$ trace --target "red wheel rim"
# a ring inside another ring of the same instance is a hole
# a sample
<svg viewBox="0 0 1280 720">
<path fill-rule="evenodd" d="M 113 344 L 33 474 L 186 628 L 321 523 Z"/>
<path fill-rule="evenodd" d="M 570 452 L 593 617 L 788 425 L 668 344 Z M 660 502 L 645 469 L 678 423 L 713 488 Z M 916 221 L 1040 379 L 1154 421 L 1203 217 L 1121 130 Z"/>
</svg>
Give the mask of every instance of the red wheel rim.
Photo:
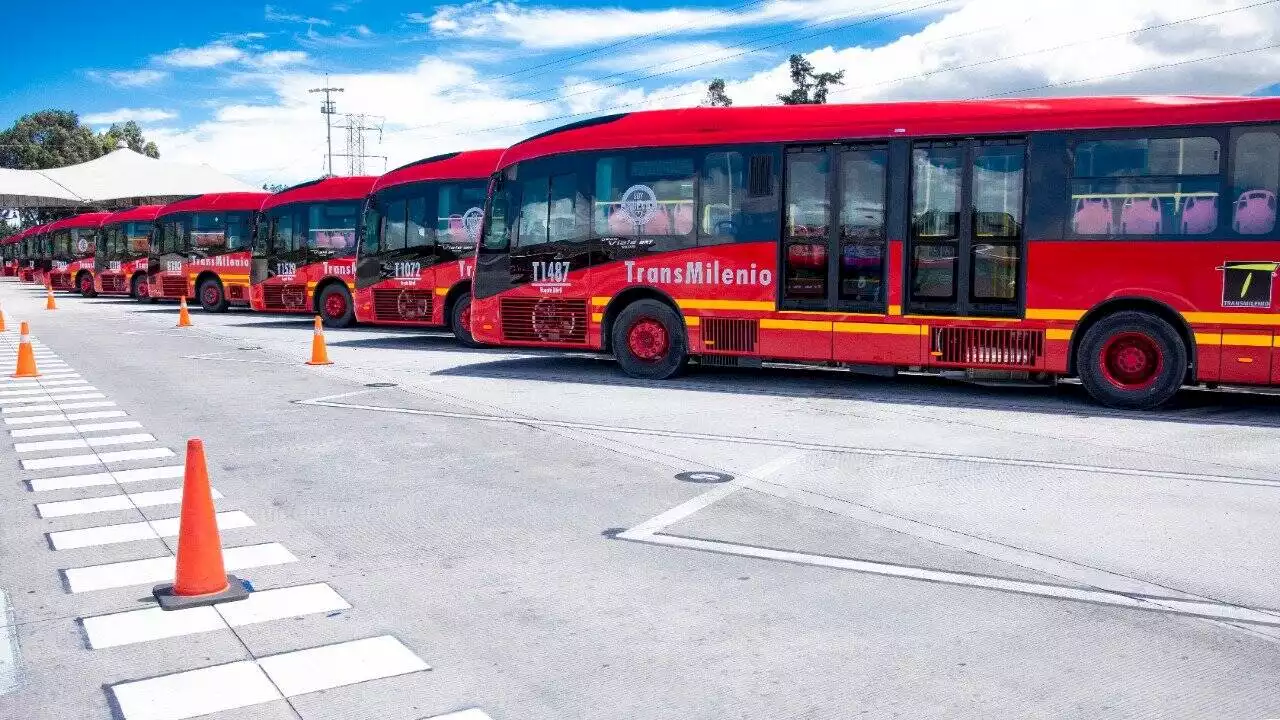
<svg viewBox="0 0 1280 720">
<path fill-rule="evenodd" d="M 1116 387 L 1127 390 L 1141 390 L 1155 383 L 1163 369 L 1164 361 L 1163 354 L 1157 342 L 1150 336 L 1141 332 L 1132 331 L 1117 334 L 1107 339 L 1100 352 L 1099 363 L 1105 378 Z"/>
<path fill-rule="evenodd" d="M 459 321 L 462 329 L 469 333 L 471 330 L 471 309 L 468 303 L 462 310 L 460 314 Z"/>
<path fill-rule="evenodd" d="M 661 323 L 651 318 L 642 318 L 632 325 L 627 335 L 628 347 L 631 353 L 639 359 L 652 362 L 660 359 L 666 354 L 669 347 L 669 340 L 667 331 Z"/>
<path fill-rule="evenodd" d="M 93 290 L 93 282 L 91 276 L 86 275 L 81 278 L 81 288 L 82 294 L 89 295 Z"/>
<path fill-rule="evenodd" d="M 138 292 L 140 297 L 149 297 L 149 283 L 145 280 L 141 280 L 138 284 Z"/>
<path fill-rule="evenodd" d="M 205 305 L 213 306 L 218 304 L 220 300 L 220 292 L 217 286 L 211 284 L 204 287 L 202 300 Z"/>
<path fill-rule="evenodd" d="M 345 315 L 347 308 L 347 303 L 345 297 L 342 293 L 332 293 L 325 298 L 324 305 L 324 310 L 326 315 L 331 318 L 340 318 Z"/>
</svg>

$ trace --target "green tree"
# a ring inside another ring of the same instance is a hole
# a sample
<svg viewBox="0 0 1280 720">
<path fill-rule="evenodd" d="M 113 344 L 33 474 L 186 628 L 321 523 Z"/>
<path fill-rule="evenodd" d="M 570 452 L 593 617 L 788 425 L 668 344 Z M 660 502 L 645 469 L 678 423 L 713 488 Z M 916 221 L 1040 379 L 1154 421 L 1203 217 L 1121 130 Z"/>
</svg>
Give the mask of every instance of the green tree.
<svg viewBox="0 0 1280 720">
<path fill-rule="evenodd" d="M 126 146 L 133 151 L 142 153 L 153 158 L 159 158 L 159 150 L 155 143 L 146 140 L 139 125 L 132 119 L 123 124 L 115 123 L 105 132 L 101 136 L 103 140 L 104 153 L 108 153 L 116 149 L 121 141 L 125 142 Z"/>
<path fill-rule="evenodd" d="M 722 78 L 715 78 L 709 83 L 708 87 L 707 94 L 701 103 L 702 106 L 719 107 L 727 107 L 732 106 L 733 102 L 725 91 L 726 81 Z"/>
<path fill-rule="evenodd" d="M 788 93 L 776 96 L 784 105 L 814 104 L 826 104 L 830 85 L 842 85 L 845 71 L 816 73 L 813 65 L 802 54 L 792 54 L 789 59 L 790 67 L 790 76 L 795 88 Z"/>
<path fill-rule="evenodd" d="M 285 185 L 277 183 L 263 183 L 261 187 L 265 191 L 273 193 L 277 193 L 287 188 Z"/>
<path fill-rule="evenodd" d="M 86 162 L 113 150 L 121 140 L 130 148 L 152 157 L 159 157 L 159 150 L 155 143 L 146 141 L 139 126 L 134 121 L 113 125 L 103 133 L 97 133 L 81 123 L 76 112 L 50 109 L 22 116 L 8 129 L 0 133 L 0 167 L 15 169 L 49 169 Z"/>
</svg>

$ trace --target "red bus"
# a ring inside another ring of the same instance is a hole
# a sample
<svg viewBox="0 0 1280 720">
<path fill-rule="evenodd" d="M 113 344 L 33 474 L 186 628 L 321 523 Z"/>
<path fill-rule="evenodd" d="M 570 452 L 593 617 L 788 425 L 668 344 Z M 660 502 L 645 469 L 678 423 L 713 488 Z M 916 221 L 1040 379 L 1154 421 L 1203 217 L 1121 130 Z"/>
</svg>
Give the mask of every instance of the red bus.
<svg viewBox="0 0 1280 720">
<path fill-rule="evenodd" d="M 51 268 L 49 274 L 49 285 L 55 290 L 72 290 L 90 296 L 94 295 L 94 280 L 93 273 L 98 231 L 104 221 L 112 213 L 102 212 L 81 214 L 56 221 L 48 226 L 47 231 L 51 237 Z"/>
<path fill-rule="evenodd" d="M 262 207 L 262 222 L 255 242 L 251 274 L 251 307 L 257 311 L 320 314 L 327 326 L 344 327 L 354 323 L 353 291 L 355 286 L 356 235 L 364 202 L 377 178 L 363 177 L 329 177 L 288 188 L 269 197 Z"/>
<path fill-rule="evenodd" d="M 39 225 L 28 229 L 22 237 L 19 244 L 17 254 L 18 265 L 17 274 L 20 282 L 43 282 L 42 273 L 42 244 L 45 240 L 44 233 L 48 225 Z"/>
<path fill-rule="evenodd" d="M 474 267 L 474 255 L 481 228 L 488 181 L 503 150 L 477 150 L 434 156 L 391 171 L 376 180 L 366 204 L 362 236 L 358 247 L 355 276 L 355 315 L 358 322 L 413 326 L 448 327 L 463 344 L 474 344 L 469 331 L 470 305 L 470 280 Z"/>
<path fill-rule="evenodd" d="M 111 295 L 127 295 L 139 300 L 148 296 L 147 276 L 149 244 L 154 221 L 163 206 L 157 205 L 145 205 L 113 213 L 104 220 L 99 235 L 99 245 L 95 258 L 95 290 L 99 293 Z"/>
<path fill-rule="evenodd" d="M 231 303 L 247 305 L 253 235 L 258 221 L 258 212 L 270 194 L 255 192 L 208 194 L 182 200 L 164 206 L 156 217 L 149 251 L 148 282 L 151 299 L 198 299 L 204 309 L 213 312 L 223 312 Z"/>
<path fill-rule="evenodd" d="M 13 277 L 18 275 L 18 269 L 22 256 L 22 240 L 32 232 L 34 227 L 20 230 L 3 241 L 3 275 L 7 277 Z"/>
<path fill-rule="evenodd" d="M 869 369 L 965 372 L 975 377 L 1042 379 L 1076 375 L 1094 399 L 1110 406 L 1148 408 L 1167 402 L 1184 383 L 1280 385 L 1280 318 L 1273 293 L 1280 257 L 1275 198 L 1280 188 L 1280 98 L 1134 97 L 1036 99 L 666 110 L 620 114 L 576 123 L 515 144 L 503 156 L 493 187 L 473 285 L 473 331 L 478 341 L 495 344 L 595 349 L 613 353 L 625 372 L 645 379 L 671 377 L 691 358 L 713 365 L 752 365 L 771 358 Z"/>
</svg>

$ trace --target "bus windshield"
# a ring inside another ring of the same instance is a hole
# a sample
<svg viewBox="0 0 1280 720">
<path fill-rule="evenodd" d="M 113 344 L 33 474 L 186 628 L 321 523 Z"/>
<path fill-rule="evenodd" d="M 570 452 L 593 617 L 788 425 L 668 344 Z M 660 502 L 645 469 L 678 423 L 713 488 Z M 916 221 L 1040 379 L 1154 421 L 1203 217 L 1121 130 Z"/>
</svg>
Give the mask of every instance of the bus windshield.
<svg viewBox="0 0 1280 720">
<path fill-rule="evenodd" d="M 211 253 L 217 253 L 248 249 L 252 242 L 253 213 L 249 211 L 223 212 L 199 212 L 192 215 L 191 244 L 195 250 Z"/>
<path fill-rule="evenodd" d="M 307 206 L 307 231 L 305 240 L 307 247 L 319 254 L 334 257 L 348 256 L 355 252 L 356 232 L 361 210 L 359 201 L 318 203 Z"/>
</svg>

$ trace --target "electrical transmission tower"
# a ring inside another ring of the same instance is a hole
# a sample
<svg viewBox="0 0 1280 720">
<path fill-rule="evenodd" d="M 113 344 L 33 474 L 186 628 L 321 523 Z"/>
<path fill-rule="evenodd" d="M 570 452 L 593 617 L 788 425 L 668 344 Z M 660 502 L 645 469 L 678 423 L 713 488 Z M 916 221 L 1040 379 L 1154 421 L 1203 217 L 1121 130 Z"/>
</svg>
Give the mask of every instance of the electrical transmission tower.
<svg viewBox="0 0 1280 720">
<path fill-rule="evenodd" d="M 387 156 L 383 155 L 373 155 L 367 153 L 366 132 L 376 131 L 378 135 L 378 144 L 381 144 L 384 118 L 360 113 L 345 115 L 345 123 L 335 126 L 347 131 L 346 153 L 336 155 L 347 159 L 348 176 L 366 175 L 365 160 L 369 158 L 382 159 L 385 171 Z"/>
<path fill-rule="evenodd" d="M 330 99 L 330 94 L 344 92 L 343 88 L 328 86 L 328 76 L 326 73 L 326 87 L 310 89 L 308 93 L 324 93 L 324 100 L 321 106 L 321 113 L 326 117 L 327 141 L 328 174 L 333 175 L 332 130 L 332 117 L 336 112 L 336 102 Z"/>
</svg>

